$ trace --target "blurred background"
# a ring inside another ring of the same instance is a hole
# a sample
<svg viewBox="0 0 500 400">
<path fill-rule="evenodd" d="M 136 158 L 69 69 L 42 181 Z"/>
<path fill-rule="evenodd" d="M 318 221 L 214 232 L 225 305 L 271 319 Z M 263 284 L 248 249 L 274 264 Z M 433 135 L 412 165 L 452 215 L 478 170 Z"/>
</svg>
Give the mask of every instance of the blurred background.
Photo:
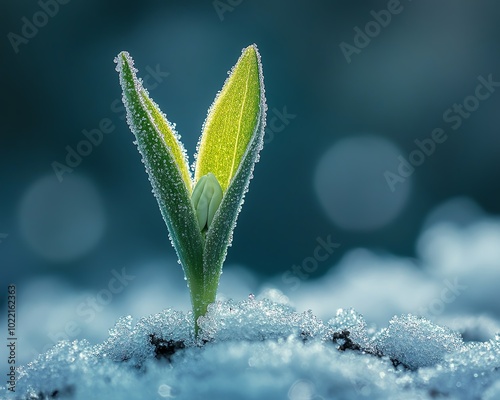
<svg viewBox="0 0 500 400">
<path fill-rule="evenodd" d="M 221 282 L 221 295 L 240 299 L 270 284 L 280 288 L 293 303 L 315 292 L 304 288 L 323 279 L 324 293 L 335 292 L 327 277 L 351 261 L 376 267 L 387 263 L 370 261 L 372 257 L 393 257 L 407 266 L 370 280 L 389 282 L 400 270 L 421 274 L 427 250 L 418 250 L 421 234 L 440 220 L 452 221 L 457 229 L 500 214 L 500 128 L 500 3 L 493 1 L 374 1 L 367 3 L 313 1 L 295 2 L 254 0 L 105 2 L 66 0 L 25 1 L 3 0 L 0 6 L 1 41 L 0 232 L 1 291 L 6 292 L 7 283 L 17 284 L 23 363 L 60 338 L 102 340 L 118 316 L 130 313 L 137 317 L 169 307 L 189 310 L 189 299 L 182 273 L 126 122 L 113 58 L 123 49 L 130 52 L 149 92 L 181 135 L 192 161 L 206 112 L 244 46 L 256 43 L 262 56 L 268 111 L 265 145 L 240 216 Z M 438 298 L 445 278 L 453 283 L 454 276 L 440 274 L 427 299 Z M 447 248 L 453 254 L 471 242 L 462 237 Z M 362 285 L 351 299 L 372 300 Z M 494 256 L 487 261 L 491 272 L 500 268 Z M 332 297 L 328 302 L 332 310 L 344 305 Z M 485 239 L 489 250 L 499 245 L 495 240 Z M 359 255 L 360 247 L 371 253 L 369 260 Z M 473 304 L 499 304 L 493 298 Z M 5 310 L 6 296 L 2 292 L 0 303 Z M 121 283 L 111 291 L 112 278 Z M 449 265 L 434 257 L 435 265 Z"/>
</svg>

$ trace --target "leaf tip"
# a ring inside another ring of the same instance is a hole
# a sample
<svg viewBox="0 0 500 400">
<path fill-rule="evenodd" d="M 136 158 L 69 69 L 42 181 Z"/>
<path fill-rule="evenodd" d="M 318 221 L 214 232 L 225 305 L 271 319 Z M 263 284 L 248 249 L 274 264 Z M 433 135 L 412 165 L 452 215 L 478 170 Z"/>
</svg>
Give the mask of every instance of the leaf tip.
<svg viewBox="0 0 500 400">
<path fill-rule="evenodd" d="M 120 73 L 122 72 L 124 65 L 127 65 L 132 71 L 137 72 L 137 71 L 134 67 L 134 62 L 132 58 L 128 52 L 126 51 L 121 51 L 114 59 L 114 61 L 116 65 L 115 70 Z"/>
<path fill-rule="evenodd" d="M 258 48 L 256 44 L 254 43 L 250 45 L 243 49 L 243 53 L 250 53 L 257 54 L 258 52 Z"/>
<path fill-rule="evenodd" d="M 256 44 L 251 44 L 242 50 L 242 54 L 241 59 L 249 59 L 255 62 L 259 63 L 260 59 L 260 57 L 258 49 Z"/>
</svg>

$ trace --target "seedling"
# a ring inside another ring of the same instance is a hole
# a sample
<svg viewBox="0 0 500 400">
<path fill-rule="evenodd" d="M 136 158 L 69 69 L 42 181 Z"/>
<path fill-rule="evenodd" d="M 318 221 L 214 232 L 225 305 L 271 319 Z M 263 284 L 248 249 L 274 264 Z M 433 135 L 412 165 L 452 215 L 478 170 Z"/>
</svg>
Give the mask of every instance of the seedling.
<svg viewBox="0 0 500 400">
<path fill-rule="evenodd" d="M 266 109 L 262 68 L 257 47 L 253 45 L 244 49 L 210 108 L 202 129 L 195 157 L 194 178 L 188 166 L 187 154 L 174 127 L 151 99 L 141 80 L 137 78 L 132 58 L 127 52 L 121 52 L 115 59 L 123 93 L 123 102 L 127 111 L 127 121 L 133 133 L 161 212 L 168 229 L 170 239 L 177 253 L 188 283 L 195 322 L 195 334 L 198 334 L 198 318 L 206 313 L 208 305 L 214 301 L 223 265 L 241 207 L 256 163 L 263 145 Z"/>
</svg>

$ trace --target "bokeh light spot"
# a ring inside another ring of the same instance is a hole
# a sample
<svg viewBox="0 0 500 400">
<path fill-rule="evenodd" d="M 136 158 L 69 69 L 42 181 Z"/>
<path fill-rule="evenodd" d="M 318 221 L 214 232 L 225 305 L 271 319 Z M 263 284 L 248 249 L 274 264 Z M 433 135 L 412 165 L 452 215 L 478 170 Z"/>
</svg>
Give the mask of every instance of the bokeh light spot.
<svg viewBox="0 0 500 400">
<path fill-rule="evenodd" d="M 398 185 L 397 190 L 391 191 L 384 175 L 385 171 L 397 172 L 398 161 L 397 157 L 403 154 L 394 144 L 383 138 L 373 135 L 364 135 L 340 140 L 329 149 L 321 158 L 317 165 L 314 180 L 315 190 L 321 204 L 329 217 L 335 224 L 344 229 L 358 231 L 369 231 L 381 228 L 393 221 L 403 209 L 409 197 L 411 183 L 409 179 Z"/>
<path fill-rule="evenodd" d="M 83 255 L 92 249 L 101 239 L 105 226 L 105 214 L 101 198 L 95 186 L 90 180 L 75 176 L 67 176 L 60 184 L 55 176 L 48 175 L 40 178 L 29 187 L 21 201 L 19 218 L 21 234 L 34 252 L 47 260 L 61 262 L 73 260 Z"/>
</svg>

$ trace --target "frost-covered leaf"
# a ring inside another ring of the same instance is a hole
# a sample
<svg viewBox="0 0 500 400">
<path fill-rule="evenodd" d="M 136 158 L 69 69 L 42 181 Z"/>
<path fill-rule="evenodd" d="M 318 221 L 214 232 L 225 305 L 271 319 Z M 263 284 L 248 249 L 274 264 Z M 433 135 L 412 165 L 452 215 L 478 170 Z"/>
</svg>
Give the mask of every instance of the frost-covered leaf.
<svg viewBox="0 0 500 400">
<path fill-rule="evenodd" d="M 204 252 L 204 271 L 206 284 L 215 292 L 229 245 L 230 245 L 238 214 L 240 210 L 256 163 L 263 145 L 266 109 L 262 68 L 257 47 L 253 45 L 246 48 L 225 84 L 223 89 L 216 99 L 207 119 L 200 147 L 196 175 L 212 172 L 216 175 L 224 191 L 224 196 L 207 233 Z M 234 163 L 238 164 L 234 171 Z"/>
<path fill-rule="evenodd" d="M 261 94 L 262 90 L 261 83 L 259 56 L 255 44 L 244 49 L 237 63 L 233 68 L 222 89 L 217 96 L 209 111 L 204 125 L 201 139 L 199 145 L 195 174 L 196 181 L 210 172 L 214 174 L 225 193 L 241 162 L 255 133 L 261 111 Z"/>
<path fill-rule="evenodd" d="M 127 120 L 134 134 L 162 214 L 169 230 L 172 242 L 178 254 L 188 280 L 195 320 L 206 312 L 207 306 L 215 300 L 221 270 L 243 200 L 263 143 L 266 110 L 262 70 L 260 59 L 256 46 L 252 45 L 243 50 L 242 54 L 209 111 L 200 141 L 195 174 L 195 182 L 191 181 L 185 152 L 173 128 L 136 77 L 132 59 L 126 52 L 120 53 L 116 60 L 124 95 L 123 99 L 127 112 Z M 198 185 L 191 198 L 193 183 L 201 183 L 201 177 L 207 178 L 208 185 Z"/>
<path fill-rule="evenodd" d="M 163 217 L 168 228 L 171 240 L 182 264 L 190 287 L 194 309 L 199 308 L 200 297 L 204 292 L 202 259 L 203 241 L 190 197 L 191 189 L 191 184 L 184 152 L 171 126 L 156 105 L 149 98 L 141 83 L 136 77 L 132 58 L 125 52 L 121 52 L 115 60 L 123 92 L 123 100 L 127 113 L 127 121 L 137 140 L 138 146 Z"/>
<path fill-rule="evenodd" d="M 187 154 L 180 140 L 180 136 L 176 133 L 172 125 L 168 121 L 157 105 L 149 98 L 145 89 L 141 87 L 140 89 L 140 93 L 143 103 L 160 133 L 162 134 L 166 144 L 175 160 L 187 188 L 191 193 L 192 183 L 188 165 Z"/>
</svg>

